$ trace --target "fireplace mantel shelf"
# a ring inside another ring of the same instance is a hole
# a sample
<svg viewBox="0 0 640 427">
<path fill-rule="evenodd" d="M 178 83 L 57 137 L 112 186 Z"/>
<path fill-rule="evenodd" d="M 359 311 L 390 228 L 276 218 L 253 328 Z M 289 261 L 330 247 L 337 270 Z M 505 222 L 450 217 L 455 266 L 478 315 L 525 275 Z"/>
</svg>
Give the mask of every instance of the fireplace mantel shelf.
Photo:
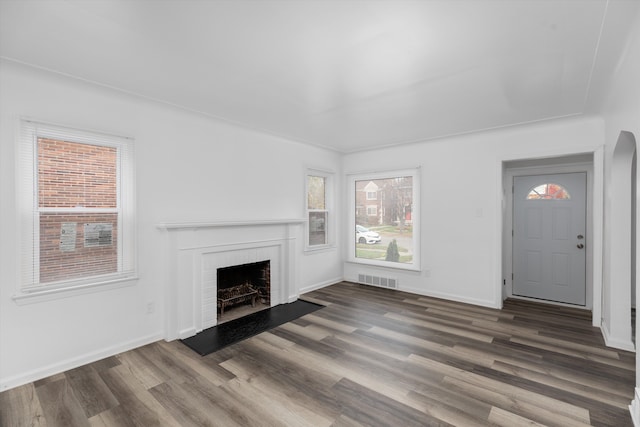
<svg viewBox="0 0 640 427">
<path fill-rule="evenodd" d="M 156 227 L 161 230 L 169 230 L 192 229 L 209 228 L 232 227 L 242 227 L 255 226 L 276 225 L 300 224 L 305 222 L 305 219 L 299 219 L 277 219 L 257 220 L 235 221 L 222 221 L 200 222 L 187 222 L 165 223 L 156 224 Z"/>
</svg>

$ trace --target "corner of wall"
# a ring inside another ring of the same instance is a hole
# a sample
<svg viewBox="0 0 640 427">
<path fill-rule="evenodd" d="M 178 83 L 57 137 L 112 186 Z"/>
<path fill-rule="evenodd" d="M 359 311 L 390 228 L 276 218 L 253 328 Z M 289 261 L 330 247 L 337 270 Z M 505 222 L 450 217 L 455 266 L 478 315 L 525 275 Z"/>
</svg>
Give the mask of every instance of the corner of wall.
<svg viewBox="0 0 640 427">
<path fill-rule="evenodd" d="M 634 398 L 630 406 L 629 404 L 629 409 L 633 424 L 636 427 L 640 427 L 640 387 L 635 388 Z"/>
<path fill-rule="evenodd" d="M 127 351 L 158 341 L 162 339 L 162 333 L 156 333 L 151 335 L 96 351 L 65 360 L 56 362 L 50 365 L 9 377 L 0 379 L 0 392 L 13 388 L 53 375 L 115 355 Z"/>
<path fill-rule="evenodd" d="M 299 289 L 299 295 L 300 295 L 319 289 L 338 283 L 344 280 L 346 280 L 342 277 L 338 277 L 310 285 Z"/>
<path fill-rule="evenodd" d="M 601 323 L 601 332 L 603 336 L 606 346 L 613 348 L 632 352 L 636 351 L 635 345 L 631 339 L 624 339 L 612 336 L 611 331 L 605 319 L 603 319 Z"/>
</svg>

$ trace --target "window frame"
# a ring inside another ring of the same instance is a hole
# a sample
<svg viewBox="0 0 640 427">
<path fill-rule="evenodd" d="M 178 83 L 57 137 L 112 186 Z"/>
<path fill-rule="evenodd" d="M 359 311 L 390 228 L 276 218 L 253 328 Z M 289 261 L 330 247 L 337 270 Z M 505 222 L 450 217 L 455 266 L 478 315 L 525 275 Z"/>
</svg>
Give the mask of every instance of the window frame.
<svg viewBox="0 0 640 427">
<path fill-rule="evenodd" d="M 334 184 L 334 173 L 329 171 L 312 168 L 307 168 L 305 172 L 305 191 L 304 195 L 305 219 L 304 235 L 305 246 L 304 248 L 305 252 L 311 252 L 324 250 L 335 247 L 334 231 Z M 309 209 L 308 204 L 308 200 L 309 188 L 308 184 L 310 176 L 325 178 L 325 209 Z M 312 245 L 310 242 L 310 213 L 321 212 L 325 213 L 325 243 Z"/>
<path fill-rule="evenodd" d="M 14 300 L 19 301 L 45 296 L 65 294 L 69 291 L 85 290 L 107 285 L 111 287 L 137 279 L 137 262 L 135 217 L 134 139 L 97 132 L 82 130 L 25 119 L 21 119 L 20 136 L 18 143 L 19 162 L 17 174 L 18 194 L 18 204 L 20 223 L 20 279 Z M 116 148 L 116 208 L 56 207 L 41 207 L 39 203 L 38 170 L 38 139 L 62 140 L 75 143 Z M 117 213 L 117 272 L 71 279 L 65 279 L 40 283 L 40 213 L 106 213 Z"/>
<path fill-rule="evenodd" d="M 348 252 L 347 261 L 351 263 L 381 267 L 413 271 L 421 271 L 420 228 L 420 223 L 421 219 L 420 212 L 421 199 L 420 182 L 420 167 L 408 169 L 396 169 L 379 172 L 348 174 L 348 199 L 349 209 L 348 213 L 347 238 L 347 244 Z M 412 177 L 412 220 L 413 234 L 412 238 L 413 250 L 413 254 L 412 263 L 402 263 L 389 261 L 365 259 L 356 257 L 356 244 L 354 236 L 354 232 L 356 223 L 356 181 L 386 179 L 403 176 L 408 177 Z"/>
</svg>

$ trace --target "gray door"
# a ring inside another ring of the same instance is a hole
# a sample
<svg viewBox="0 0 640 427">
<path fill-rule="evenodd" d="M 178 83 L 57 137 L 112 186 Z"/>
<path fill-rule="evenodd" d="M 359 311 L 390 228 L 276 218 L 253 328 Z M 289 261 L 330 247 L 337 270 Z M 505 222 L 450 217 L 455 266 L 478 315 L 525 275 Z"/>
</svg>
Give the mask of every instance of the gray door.
<svg viewBox="0 0 640 427">
<path fill-rule="evenodd" d="M 586 172 L 574 173 L 524 176 L 514 177 L 513 211 L 513 294 L 515 295 L 585 306 L 586 286 L 585 270 L 586 266 Z"/>
</svg>

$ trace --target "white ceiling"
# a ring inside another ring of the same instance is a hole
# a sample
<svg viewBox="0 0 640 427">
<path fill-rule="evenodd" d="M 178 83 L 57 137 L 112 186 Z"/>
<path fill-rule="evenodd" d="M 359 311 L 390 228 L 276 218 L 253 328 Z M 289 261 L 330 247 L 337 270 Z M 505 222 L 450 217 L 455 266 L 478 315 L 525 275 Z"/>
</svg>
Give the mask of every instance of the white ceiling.
<svg viewBox="0 0 640 427">
<path fill-rule="evenodd" d="M 228 1 L 184 0 L 0 0 L 0 56 L 152 98 L 294 140 L 349 152 L 585 113 L 593 83 L 592 73 L 598 61 L 599 41 L 608 6 L 607 0 L 457 0 L 432 1 L 298 0 Z"/>
</svg>

